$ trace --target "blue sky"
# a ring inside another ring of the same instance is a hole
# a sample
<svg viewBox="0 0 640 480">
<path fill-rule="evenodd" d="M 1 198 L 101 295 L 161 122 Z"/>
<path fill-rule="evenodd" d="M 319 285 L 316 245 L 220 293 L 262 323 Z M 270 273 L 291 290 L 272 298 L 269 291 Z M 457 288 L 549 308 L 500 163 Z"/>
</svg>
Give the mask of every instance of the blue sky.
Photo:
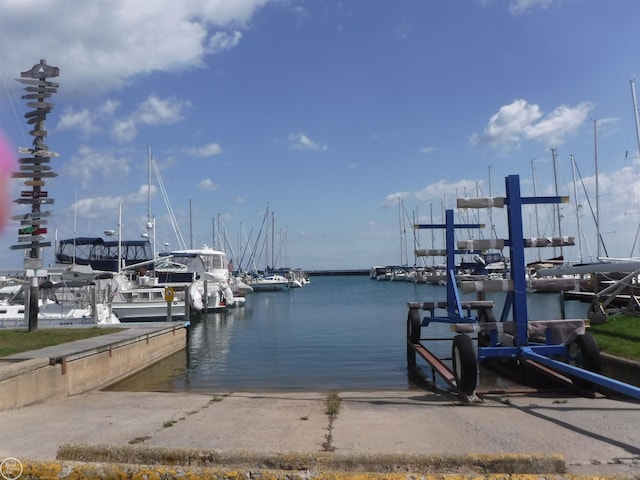
<svg viewBox="0 0 640 480">
<path fill-rule="evenodd" d="M 441 222 L 443 208 L 454 208 L 456 196 L 504 195 L 504 176 L 520 174 L 523 195 L 554 194 L 553 147 L 557 152 L 556 169 L 560 194 L 572 196 L 572 202 L 562 207 L 562 234 L 578 236 L 578 225 L 585 241 L 564 255 L 569 259 L 592 260 L 597 254 L 594 221 L 587 202 L 599 206 L 600 228 L 609 257 L 638 256 L 635 238 L 640 218 L 639 159 L 630 82 L 640 70 L 637 28 L 640 3 L 634 0 L 599 1 L 595 0 L 337 1 L 259 0 L 78 2 L 70 0 L 0 0 L 0 128 L 14 147 L 31 145 L 22 84 L 13 80 L 42 59 L 60 68 L 59 91 L 51 100 L 56 106 L 47 118 L 48 147 L 61 155 L 51 162 L 59 176 L 45 185 L 54 202 L 48 238 L 99 235 L 106 229 L 116 229 L 122 204 L 124 238 L 141 238 L 147 217 L 147 149 L 150 144 L 166 193 L 163 197 L 156 174 L 152 175 L 151 206 L 159 249 L 180 247 L 169 223 L 166 202 L 171 205 L 187 247 L 213 243 L 213 220 L 227 236 L 229 253 L 238 263 L 242 250 L 260 250 L 257 240 L 267 206 L 273 214 L 276 264 L 308 269 L 367 268 L 374 264 L 414 263 L 412 231 L 400 217 Z M 17 224 L 13 221 L 0 233 L 0 268 L 21 267 L 22 255 L 8 247 L 17 241 Z M 531 209 L 525 213 L 525 236 L 553 236 L 552 212 L 542 207 L 535 222 Z M 570 155 L 574 155 L 580 174 L 577 203 L 574 197 Z M 595 199 L 594 122 L 597 127 L 599 201 Z M 498 236 L 504 233 L 504 211 L 493 211 Z M 23 183 L 13 180 L 9 196 L 19 198 Z M 420 232 L 419 247 L 430 248 L 431 235 Z M 265 253 L 255 252 L 259 268 L 266 264 Z M 14 203 L 12 214 L 28 211 Z M 46 250 L 45 263 L 53 259 L 52 249 Z M 488 224 L 485 211 L 479 220 Z"/>
</svg>

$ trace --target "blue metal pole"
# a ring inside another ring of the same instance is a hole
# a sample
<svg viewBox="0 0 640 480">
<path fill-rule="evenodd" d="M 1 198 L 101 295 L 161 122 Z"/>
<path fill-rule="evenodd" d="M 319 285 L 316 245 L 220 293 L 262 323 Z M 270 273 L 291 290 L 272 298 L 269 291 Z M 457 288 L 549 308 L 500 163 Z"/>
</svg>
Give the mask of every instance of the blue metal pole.
<svg viewBox="0 0 640 480">
<path fill-rule="evenodd" d="M 606 388 L 623 394 L 636 399 L 640 399 L 640 388 L 597 373 L 592 372 L 569 364 L 552 359 L 546 356 L 535 353 L 530 347 L 524 347 L 521 352 L 521 356 L 526 359 L 530 359 L 556 370 L 563 372 L 596 384 Z"/>
<path fill-rule="evenodd" d="M 506 203 L 508 220 L 511 267 L 511 277 L 514 286 L 513 299 L 513 319 L 516 323 L 516 332 L 515 345 L 520 346 L 528 344 L 528 316 L 526 296 L 526 287 L 524 245 L 522 214 L 522 205 L 519 179 L 519 175 L 511 175 L 506 178 Z"/>
</svg>

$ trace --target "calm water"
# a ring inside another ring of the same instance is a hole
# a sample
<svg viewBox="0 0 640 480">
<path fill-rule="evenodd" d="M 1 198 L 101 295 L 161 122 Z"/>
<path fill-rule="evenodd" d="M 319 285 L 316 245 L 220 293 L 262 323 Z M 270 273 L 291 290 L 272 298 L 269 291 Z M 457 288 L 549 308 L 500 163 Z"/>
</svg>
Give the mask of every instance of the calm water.
<svg viewBox="0 0 640 480">
<path fill-rule="evenodd" d="M 365 276 L 329 277 L 312 277 L 310 284 L 302 288 L 276 292 L 259 292 L 248 296 L 246 306 L 224 312 L 191 318 L 188 349 L 111 388 L 118 390 L 193 392 L 249 391 L 394 390 L 415 388 L 408 376 L 406 365 L 406 322 L 408 301 L 442 301 L 446 297 L 445 287 L 404 282 L 374 281 Z M 529 296 L 530 317 L 537 319 L 561 318 L 558 294 L 536 294 Z M 583 318 L 586 312 L 586 304 L 566 302 L 567 318 Z M 447 325 L 433 325 L 423 330 L 423 335 L 451 336 Z M 442 357 L 450 357 L 451 342 L 445 341 L 428 347 Z M 502 309 L 502 297 L 495 296 L 497 310 Z"/>
</svg>

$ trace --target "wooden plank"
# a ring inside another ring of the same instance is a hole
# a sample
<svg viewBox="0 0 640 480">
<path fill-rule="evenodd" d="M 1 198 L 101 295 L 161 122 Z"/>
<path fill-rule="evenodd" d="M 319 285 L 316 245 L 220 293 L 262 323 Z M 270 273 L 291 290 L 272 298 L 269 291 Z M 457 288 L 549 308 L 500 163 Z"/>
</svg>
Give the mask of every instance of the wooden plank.
<svg viewBox="0 0 640 480">
<path fill-rule="evenodd" d="M 50 82 L 45 80 L 31 79 L 27 78 L 18 78 L 14 80 L 24 84 L 31 85 L 47 87 L 59 87 L 59 84 L 54 82 Z"/>
<path fill-rule="evenodd" d="M 38 219 L 34 218 L 30 218 L 32 219 L 24 219 L 20 220 L 20 225 L 22 226 L 26 226 L 30 225 L 35 226 L 46 225 L 49 221 L 45 218 Z"/>
<path fill-rule="evenodd" d="M 17 151 L 21 154 L 30 154 L 39 157 L 58 157 L 59 155 L 58 153 L 46 150 L 47 149 L 33 149 L 25 147 L 19 147 Z"/>
<path fill-rule="evenodd" d="M 53 77 L 57 77 L 59 74 L 59 68 L 54 66 L 48 65 L 45 60 L 41 60 L 41 62 L 35 65 L 30 69 L 26 71 L 20 73 L 21 78 L 36 78 L 40 79 Z"/>
<path fill-rule="evenodd" d="M 24 185 L 27 186 L 43 186 L 45 185 L 45 181 L 41 180 L 26 180 L 28 181 L 24 181 Z"/>
<path fill-rule="evenodd" d="M 10 248 L 12 250 L 21 249 L 42 248 L 47 247 L 51 247 L 51 242 L 33 242 L 31 243 L 22 244 L 16 245 L 11 245 Z"/>
<path fill-rule="evenodd" d="M 42 163 L 49 163 L 50 161 L 50 157 L 23 157 L 18 159 L 18 163 L 21 164 Z"/>
<path fill-rule="evenodd" d="M 43 93 L 38 93 L 26 94 L 21 96 L 21 99 L 26 100 L 37 99 L 41 99 L 48 98 L 52 96 L 52 93 L 47 93 L 41 92 Z M 28 106 L 30 106 L 29 103 Z"/>
<path fill-rule="evenodd" d="M 28 86 L 23 89 L 28 92 L 45 93 L 57 93 L 58 89 L 54 87 L 36 86 Z"/>
<path fill-rule="evenodd" d="M 19 166 L 20 170 L 23 171 L 33 171 L 35 172 L 40 171 L 44 172 L 45 171 L 49 171 L 53 168 L 49 165 L 43 164 L 39 162 L 40 163 L 32 164 L 24 164 Z"/>
<path fill-rule="evenodd" d="M 36 219 L 45 218 L 51 216 L 52 212 L 53 211 L 43 211 L 39 212 L 33 212 L 22 214 L 13 215 L 11 218 L 13 220 L 19 220 Z"/>
<path fill-rule="evenodd" d="M 54 107 L 54 104 L 45 102 L 27 102 L 27 108 L 45 109 L 49 111 Z"/>
<path fill-rule="evenodd" d="M 47 130 L 40 130 L 34 129 L 30 131 L 29 130 L 29 134 L 33 136 L 37 136 L 44 137 L 48 136 L 48 134 Z"/>
<path fill-rule="evenodd" d="M 53 178 L 58 176 L 58 174 L 54 172 L 12 172 L 12 178 L 38 178 L 36 179 L 45 178 Z"/>
<path fill-rule="evenodd" d="M 44 198 L 48 197 L 48 192 L 46 191 L 34 191 L 29 190 L 25 191 L 21 191 L 21 196 L 23 197 L 40 198 Z"/>
<path fill-rule="evenodd" d="M 20 198 L 15 200 L 14 199 L 14 203 L 23 204 L 31 204 L 50 205 L 54 203 L 54 199 L 52 198 Z"/>
</svg>

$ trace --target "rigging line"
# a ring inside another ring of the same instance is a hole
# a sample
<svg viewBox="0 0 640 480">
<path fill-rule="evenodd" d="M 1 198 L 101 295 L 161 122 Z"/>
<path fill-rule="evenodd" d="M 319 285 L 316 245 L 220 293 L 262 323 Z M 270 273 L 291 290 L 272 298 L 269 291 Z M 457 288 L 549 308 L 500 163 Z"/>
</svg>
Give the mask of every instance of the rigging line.
<svg viewBox="0 0 640 480">
<path fill-rule="evenodd" d="M 578 166 L 577 161 L 575 164 L 576 170 L 580 179 L 581 184 L 591 213 L 595 223 L 597 224 L 597 218 L 587 192 L 586 187 Z M 608 253 L 603 239 L 601 235 L 599 235 L 598 242 L 601 243 L 605 251 L 605 255 L 608 256 Z"/>
<path fill-rule="evenodd" d="M 186 249 L 186 245 L 183 238 L 181 233 L 178 227 L 176 218 L 172 208 L 168 200 L 168 196 L 161 176 L 160 175 L 159 169 L 154 157 L 152 156 L 151 158 L 155 173 L 165 202 L 169 215 L 171 225 L 178 242 L 180 249 Z"/>
<path fill-rule="evenodd" d="M 17 96 L 14 90 L 12 94 L 9 90 L 8 83 L 6 80 L 5 75 L 0 75 L 5 93 L 11 107 L 17 125 L 19 126 L 18 130 L 20 131 L 24 145 L 27 145 L 27 138 L 26 138 L 23 126 L 23 121 L 19 118 L 16 106 L 17 101 L 15 101 L 14 96 Z M 1 71 L 4 71 L 4 68 L 0 68 Z"/>
</svg>

